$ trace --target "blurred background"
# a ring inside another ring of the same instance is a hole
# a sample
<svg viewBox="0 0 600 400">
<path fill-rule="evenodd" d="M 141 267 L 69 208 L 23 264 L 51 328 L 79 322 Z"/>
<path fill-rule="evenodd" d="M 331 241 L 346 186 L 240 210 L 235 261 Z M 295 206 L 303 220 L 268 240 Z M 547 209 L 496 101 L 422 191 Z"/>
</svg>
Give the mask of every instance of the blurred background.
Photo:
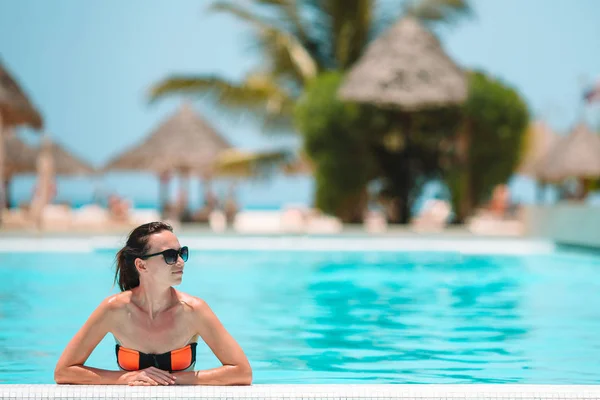
<svg viewBox="0 0 600 400">
<path fill-rule="evenodd" d="M 0 0 L 0 177 L 0 366 L 0 383 L 51 383 L 56 360 L 100 298 L 116 291 L 109 270 L 125 233 L 141 223 L 163 219 L 173 224 L 181 240 L 193 250 L 181 289 L 205 298 L 250 357 L 257 383 L 484 383 L 599 384 L 600 378 L 599 306 L 600 192 L 600 0 L 239 0 L 233 1 L 163 0 Z M 114 341 L 107 335 L 89 361 L 100 368 L 114 368 Z M 222 365 L 201 342 L 197 368 Z"/>
<path fill-rule="evenodd" d="M 520 223 L 507 231 L 524 232 L 522 206 L 572 202 L 594 207 L 600 172 L 600 54 L 596 49 L 600 33 L 600 4 L 594 0 L 529 0 L 299 1 L 284 0 L 163 2 L 155 0 L 85 2 L 66 0 L 49 2 L 0 0 L 0 106 L 4 142 L 2 158 L 6 203 L 3 228 L 103 227 L 103 219 L 131 224 L 157 217 L 183 222 L 209 223 L 215 231 L 228 225 L 248 230 L 273 216 L 265 211 L 285 213 L 289 225 L 299 226 L 315 215 L 322 216 L 323 229 L 338 230 L 342 223 L 364 223 L 374 232 L 394 223 L 409 223 L 429 230 L 451 223 L 476 223 L 478 219 Z"/>
</svg>

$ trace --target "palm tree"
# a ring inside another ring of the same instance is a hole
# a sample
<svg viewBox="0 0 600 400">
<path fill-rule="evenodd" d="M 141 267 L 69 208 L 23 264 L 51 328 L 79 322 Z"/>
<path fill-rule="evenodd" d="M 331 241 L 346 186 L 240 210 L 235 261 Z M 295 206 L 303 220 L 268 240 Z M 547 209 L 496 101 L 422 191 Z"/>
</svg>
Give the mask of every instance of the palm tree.
<svg viewBox="0 0 600 400">
<path fill-rule="evenodd" d="M 210 10 L 231 15 L 248 24 L 254 32 L 254 40 L 265 62 L 259 69 L 250 71 L 242 82 L 232 82 L 218 76 L 202 75 L 174 75 L 162 80 L 152 88 L 151 99 L 179 93 L 211 95 L 224 110 L 232 112 L 250 113 L 260 119 L 267 130 L 289 129 L 295 102 L 301 96 L 304 86 L 324 70 L 346 70 L 360 57 L 368 43 L 402 15 L 415 17 L 426 24 L 453 21 L 471 12 L 467 0 L 250 0 L 251 7 L 243 6 L 237 1 L 216 1 L 211 4 Z"/>
</svg>

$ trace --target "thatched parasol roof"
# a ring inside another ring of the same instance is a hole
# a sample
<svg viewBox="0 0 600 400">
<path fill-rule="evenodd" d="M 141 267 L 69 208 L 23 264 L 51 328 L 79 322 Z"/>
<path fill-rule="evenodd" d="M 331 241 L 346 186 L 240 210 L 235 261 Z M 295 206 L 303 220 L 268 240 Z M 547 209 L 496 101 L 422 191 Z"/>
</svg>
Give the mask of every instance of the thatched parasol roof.
<svg viewBox="0 0 600 400">
<path fill-rule="evenodd" d="M 561 137 L 551 130 L 549 126 L 544 121 L 536 121 L 531 123 L 526 134 L 525 152 L 517 169 L 517 173 L 536 179 L 538 178 L 538 167 L 540 163 L 561 138 Z"/>
<path fill-rule="evenodd" d="M 34 108 L 22 90 L 13 78 L 9 74 L 0 61 L 0 112 L 2 119 L 2 126 L 14 126 L 24 124 L 29 125 L 33 128 L 37 129 L 41 129 L 43 124 L 42 118 L 38 111 Z"/>
<path fill-rule="evenodd" d="M 48 139 L 44 140 L 39 148 L 33 148 L 22 141 L 18 136 L 13 133 L 9 133 L 5 138 L 6 153 L 5 176 L 11 176 L 19 174 L 33 174 L 37 173 L 37 168 L 38 160 L 42 153 L 43 146 L 49 146 L 49 153 L 53 160 L 55 174 L 71 176 L 78 175 L 89 175 L 94 173 L 94 168 L 90 165 L 62 147 L 58 144 L 53 142 Z"/>
<path fill-rule="evenodd" d="M 559 141 L 541 162 L 538 167 L 538 176 L 545 181 L 559 181 L 570 177 L 581 178 L 593 178 L 600 177 L 600 135 L 594 133 L 585 123 L 580 123 L 573 129 L 567 137 Z"/>
<path fill-rule="evenodd" d="M 50 153 L 54 162 L 54 170 L 56 175 L 68 175 L 72 176 L 79 175 L 90 175 L 95 173 L 95 169 L 88 163 L 67 150 L 57 143 L 50 140 L 41 143 L 41 147 L 38 151 L 38 157 L 41 152 L 43 146 L 49 146 Z"/>
<path fill-rule="evenodd" d="M 5 177 L 10 177 L 14 175 L 32 173 L 36 172 L 37 150 L 24 142 L 11 130 L 7 132 L 2 136 L 5 144 L 5 160 L 4 173 Z"/>
<path fill-rule="evenodd" d="M 339 94 L 342 99 L 365 103 L 375 104 L 405 111 L 414 111 L 463 103 L 467 99 L 468 84 L 466 75 L 446 54 L 437 38 L 414 18 L 403 18 L 367 47 L 365 53 L 350 71 L 340 89 Z"/>
<path fill-rule="evenodd" d="M 164 122 L 141 143 L 128 150 L 109 161 L 103 170 L 130 170 L 160 173 L 177 170 L 194 172 L 200 174 L 211 174 L 217 157 L 222 151 L 231 147 L 229 143 L 213 128 L 194 111 L 190 105 L 184 103 L 178 111 Z"/>
</svg>

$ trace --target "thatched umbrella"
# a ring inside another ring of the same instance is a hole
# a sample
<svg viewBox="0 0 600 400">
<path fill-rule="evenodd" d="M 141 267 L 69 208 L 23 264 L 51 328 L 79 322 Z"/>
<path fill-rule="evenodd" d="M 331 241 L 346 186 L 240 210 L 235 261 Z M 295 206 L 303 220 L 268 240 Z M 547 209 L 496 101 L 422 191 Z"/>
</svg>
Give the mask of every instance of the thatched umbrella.
<svg viewBox="0 0 600 400">
<path fill-rule="evenodd" d="M 38 154 L 43 150 L 43 146 L 47 146 L 54 162 L 54 167 L 56 175 L 67 176 L 77 176 L 92 175 L 96 172 L 94 167 L 59 144 L 51 140 L 47 140 L 41 144 Z"/>
<path fill-rule="evenodd" d="M 411 112 L 434 108 L 452 106 L 463 103 L 467 99 L 468 85 L 466 74 L 450 58 L 444 51 L 438 39 L 414 18 L 403 18 L 367 47 L 365 53 L 350 71 L 340 89 L 339 94 L 342 99 L 363 103 L 374 104 L 384 108 L 399 110 L 399 121 L 404 138 L 404 149 L 407 159 L 405 170 L 406 191 L 410 190 L 410 184 L 412 177 L 410 156 L 411 146 Z M 409 213 L 409 205 L 404 201 L 401 205 L 401 219 L 406 223 Z M 404 197 L 408 199 L 408 194 L 404 192 Z"/>
<path fill-rule="evenodd" d="M 54 162 L 54 168 L 57 175 L 66 176 L 76 176 L 91 175 L 95 173 L 95 169 L 91 165 L 57 143 L 46 137 L 42 141 L 41 145 L 37 148 L 32 147 L 25 143 L 15 134 L 11 132 L 3 138 L 6 146 L 5 179 L 9 179 L 15 175 L 26 174 L 32 174 L 37 172 L 37 161 L 46 146 L 48 151 Z"/>
<path fill-rule="evenodd" d="M 170 174 L 176 172 L 186 174 L 196 174 L 209 179 L 213 175 L 215 162 L 222 151 L 231 147 L 229 143 L 209 124 L 195 112 L 189 104 L 184 103 L 179 110 L 165 121 L 144 140 L 140 144 L 133 147 L 109 161 L 103 171 L 118 170 L 144 171 L 159 174 L 161 184 L 160 195 L 165 196 L 168 192 L 167 187 Z M 166 199 L 162 196 L 160 202 L 164 205 Z"/>
<path fill-rule="evenodd" d="M 467 80 L 464 73 L 445 53 L 438 39 L 415 19 L 403 18 L 390 29 L 369 45 L 364 54 L 350 71 L 338 93 L 344 99 L 383 106 L 404 111 L 418 111 L 429 108 L 442 107 L 461 103 L 467 98 Z"/>
<path fill-rule="evenodd" d="M 562 137 L 557 134 L 543 121 L 536 121 L 531 123 L 526 134 L 525 152 L 517 169 L 516 172 L 534 179 L 539 179 L 539 173 L 538 168 L 540 163 Z"/>
<path fill-rule="evenodd" d="M 9 181 L 13 176 L 21 174 L 35 173 L 36 169 L 36 162 L 38 154 L 38 150 L 22 141 L 14 131 L 13 128 L 9 130 L 5 130 L 3 137 L 6 156 L 4 167 L 4 177 L 5 181 Z"/>
<path fill-rule="evenodd" d="M 220 152 L 231 147 L 229 143 L 209 124 L 195 112 L 189 104 L 184 103 L 179 110 L 165 121 L 142 142 L 114 158 L 105 166 L 104 170 L 124 170 L 145 171 L 157 173 L 176 171 L 183 171 L 201 174 L 211 174 L 215 160 Z"/>
<path fill-rule="evenodd" d="M 36 109 L 32 105 L 23 91 L 16 82 L 9 74 L 0 61 L 0 114 L 2 117 L 2 126 L 9 126 L 28 125 L 35 129 L 41 129 L 43 125 L 42 117 Z"/>
<path fill-rule="evenodd" d="M 592 131 L 585 123 L 579 123 L 573 129 L 566 138 L 559 141 L 539 164 L 538 169 L 538 174 L 543 180 L 553 182 L 561 181 L 568 178 L 589 179 L 600 177 L 600 136 Z"/>
<path fill-rule="evenodd" d="M 537 180 L 538 184 L 536 186 L 537 196 L 540 201 L 543 199 L 543 191 L 541 190 L 547 183 L 542 178 L 539 173 L 539 167 L 541 162 L 556 145 L 563 139 L 557 134 L 544 122 L 539 120 L 530 124 L 525 136 L 525 145 L 524 152 L 516 171 L 517 173 L 531 178 Z"/>
<path fill-rule="evenodd" d="M 32 105 L 27 98 L 25 94 L 13 78 L 9 74 L 0 61 L 0 138 L 2 135 L 3 128 L 25 124 L 30 126 L 35 129 L 41 129 L 43 124 L 42 118 L 39 113 Z M 4 161 L 5 157 L 4 140 L 0 140 L 0 177 L 4 177 Z M 4 189 L 4 185 L 0 185 L 0 222 L 1 220 L 2 212 L 6 204 L 6 198 Z"/>
<path fill-rule="evenodd" d="M 54 164 L 53 169 L 56 175 L 65 176 L 76 176 L 91 175 L 95 173 L 94 168 L 89 164 L 47 137 L 43 139 L 41 144 L 38 148 L 34 148 L 26 144 L 13 132 L 9 132 L 4 138 L 6 150 L 6 155 L 4 176 L 5 182 L 5 189 L 7 194 L 10 183 L 14 176 L 24 174 L 34 174 L 38 172 L 38 160 L 43 154 L 44 147 L 48 148 L 48 153 Z"/>
</svg>

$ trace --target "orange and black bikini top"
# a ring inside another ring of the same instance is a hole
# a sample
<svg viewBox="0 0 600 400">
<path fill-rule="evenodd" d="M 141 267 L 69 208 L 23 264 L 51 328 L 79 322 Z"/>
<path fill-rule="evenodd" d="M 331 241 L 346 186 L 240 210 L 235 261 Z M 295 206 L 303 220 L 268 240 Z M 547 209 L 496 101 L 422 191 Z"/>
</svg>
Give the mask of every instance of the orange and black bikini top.
<svg viewBox="0 0 600 400">
<path fill-rule="evenodd" d="M 169 371 L 181 371 L 193 368 L 196 360 L 196 349 L 197 343 L 193 342 L 179 349 L 160 354 L 150 354 L 139 352 L 139 351 L 123 347 L 116 343 L 116 354 L 118 366 L 123 370 L 130 371 L 134 371 L 144 369 L 153 366 L 162 370 Z"/>
</svg>

